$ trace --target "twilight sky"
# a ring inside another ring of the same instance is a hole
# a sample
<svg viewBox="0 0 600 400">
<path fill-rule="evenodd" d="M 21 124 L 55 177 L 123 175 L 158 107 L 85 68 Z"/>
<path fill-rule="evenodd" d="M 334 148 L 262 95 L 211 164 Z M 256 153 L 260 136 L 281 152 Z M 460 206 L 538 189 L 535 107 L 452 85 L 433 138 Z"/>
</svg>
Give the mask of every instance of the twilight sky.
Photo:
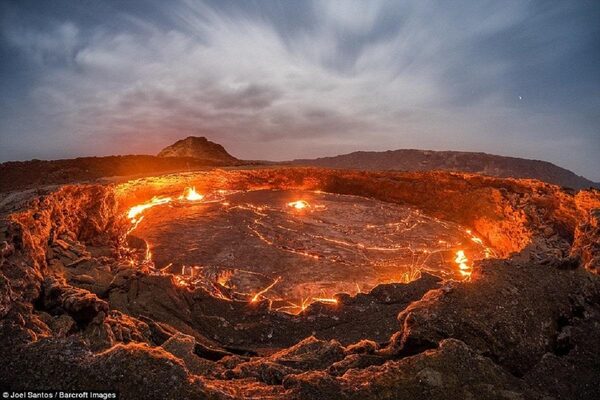
<svg viewBox="0 0 600 400">
<path fill-rule="evenodd" d="M 596 0 L 406 1 L 91 1 L 43 1 L 3 0 L 0 4 L 0 160 L 47 159 L 91 155 L 154 153 L 177 139 L 200 134 L 222 144 L 239 158 L 280 160 L 332 155 L 358 150 L 384 150 L 402 148 L 479 151 L 550 161 L 600 182 L 600 2 Z"/>
</svg>

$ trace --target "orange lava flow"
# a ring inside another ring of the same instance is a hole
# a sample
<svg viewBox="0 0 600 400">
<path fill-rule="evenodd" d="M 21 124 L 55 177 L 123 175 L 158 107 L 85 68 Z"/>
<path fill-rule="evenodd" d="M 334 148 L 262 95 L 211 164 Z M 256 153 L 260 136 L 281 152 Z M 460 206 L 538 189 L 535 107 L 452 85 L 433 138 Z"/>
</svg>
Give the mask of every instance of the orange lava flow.
<svg viewBox="0 0 600 400">
<path fill-rule="evenodd" d="M 295 200 L 297 201 L 290 202 L 287 204 L 288 206 L 298 210 L 302 210 L 302 209 L 310 207 L 310 205 L 307 201 L 303 200 Z"/>
<path fill-rule="evenodd" d="M 200 194 L 196 191 L 195 187 L 189 187 L 185 189 L 184 195 L 180 196 L 180 199 L 184 199 L 190 201 L 199 201 L 203 199 L 204 195 Z"/>
<path fill-rule="evenodd" d="M 133 224 L 134 223 L 141 219 L 141 215 L 145 210 L 155 206 L 168 203 L 172 201 L 172 197 L 153 197 L 149 202 L 134 206 L 129 209 L 127 216 Z"/>
<path fill-rule="evenodd" d="M 314 298 L 311 300 L 318 302 L 329 304 L 337 305 L 338 304 L 338 300 L 334 298 Z"/>
<path fill-rule="evenodd" d="M 465 254 L 463 250 L 459 250 L 456 252 L 456 256 L 454 262 L 458 265 L 460 274 L 465 277 L 469 277 L 472 273 L 471 268 L 468 264 L 467 266 L 468 259 Z"/>
<path fill-rule="evenodd" d="M 128 233 L 134 230 L 143 218 L 143 212 L 148 209 L 156 206 L 171 203 L 174 199 L 171 197 L 153 197 L 150 201 L 131 207 L 127 213 L 127 217 L 131 222 L 133 226 L 129 229 Z M 195 189 L 195 187 L 187 187 L 183 194 L 177 198 L 178 200 L 197 201 L 204 199 L 204 195 L 198 193 Z"/>
<path fill-rule="evenodd" d="M 460 273 L 465 279 L 465 280 L 469 280 L 472 274 L 473 270 L 473 266 L 468 264 L 469 260 L 464 251 L 465 250 L 457 250 L 456 255 L 454 261 L 457 265 Z M 496 253 L 490 248 L 485 245 L 482 239 L 473 234 L 469 228 L 464 231 L 470 236 L 470 240 L 479 245 L 483 247 L 484 251 L 485 258 L 495 257 Z"/>
</svg>

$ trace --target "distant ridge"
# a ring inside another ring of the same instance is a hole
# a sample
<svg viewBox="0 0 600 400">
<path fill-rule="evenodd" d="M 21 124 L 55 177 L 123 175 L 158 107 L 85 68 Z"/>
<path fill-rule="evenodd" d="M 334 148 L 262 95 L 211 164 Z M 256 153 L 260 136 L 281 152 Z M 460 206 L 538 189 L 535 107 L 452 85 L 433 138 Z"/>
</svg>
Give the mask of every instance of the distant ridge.
<svg viewBox="0 0 600 400">
<path fill-rule="evenodd" d="M 600 188 L 600 183 L 593 182 L 568 170 L 544 161 L 494 155 L 476 152 L 439 151 L 408 149 L 378 152 L 370 151 L 359 151 L 342 155 L 312 159 L 298 159 L 291 161 L 292 164 L 347 169 L 388 170 L 420 171 L 435 170 L 442 170 L 483 174 L 500 177 L 529 178 L 579 190 L 584 188 L 593 187 Z"/>
</svg>

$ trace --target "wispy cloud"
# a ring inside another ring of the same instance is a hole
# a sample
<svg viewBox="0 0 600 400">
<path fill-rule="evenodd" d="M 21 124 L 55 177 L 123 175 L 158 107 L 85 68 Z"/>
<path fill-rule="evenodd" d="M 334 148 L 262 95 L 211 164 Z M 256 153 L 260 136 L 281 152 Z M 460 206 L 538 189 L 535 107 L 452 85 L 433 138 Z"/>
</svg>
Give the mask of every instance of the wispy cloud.
<svg viewBox="0 0 600 400">
<path fill-rule="evenodd" d="M 598 128 L 567 107 L 562 113 L 532 92 L 536 86 L 520 85 L 519 71 L 543 68 L 545 63 L 559 62 L 571 51 L 561 38 L 550 35 L 556 9 L 544 11 L 525 2 L 508 0 L 501 2 L 460 2 L 450 5 L 436 2 L 357 2 L 274 3 L 259 9 L 244 4 L 184 2 L 154 3 L 154 13 L 126 9 L 109 10 L 111 23 L 85 23 L 76 15 L 37 26 L 11 18 L 4 25 L 3 39 L 40 71 L 26 94 L 29 108 L 2 125 L 3 141 L 16 140 L 7 129 L 20 130 L 26 145 L 36 144 L 74 154 L 152 153 L 175 139 L 191 134 L 207 135 L 229 148 L 233 154 L 246 158 L 284 159 L 328 154 L 359 149 L 422 148 L 476 150 L 548 159 L 592 174 L 600 165 L 589 156 L 591 149 L 600 150 L 600 140 L 592 131 Z M 586 41 L 585 32 L 574 22 L 561 28 Z M 584 154 L 587 161 L 578 163 L 564 151 Z M 520 53 L 524 44 L 530 46 L 536 60 Z M 510 43 L 518 37 L 523 43 Z"/>
</svg>

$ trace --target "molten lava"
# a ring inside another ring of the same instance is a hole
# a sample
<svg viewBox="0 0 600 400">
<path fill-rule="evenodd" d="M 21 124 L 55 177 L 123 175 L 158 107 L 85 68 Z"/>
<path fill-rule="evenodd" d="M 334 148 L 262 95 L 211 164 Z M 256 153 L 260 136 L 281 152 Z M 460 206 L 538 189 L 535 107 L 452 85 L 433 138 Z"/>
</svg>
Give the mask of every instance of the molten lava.
<svg viewBox="0 0 600 400">
<path fill-rule="evenodd" d="M 470 229 L 430 217 L 415 209 L 365 198 L 353 198 L 320 192 L 304 192 L 316 205 L 302 199 L 287 202 L 289 192 L 268 190 L 230 191 L 216 190 L 205 195 L 197 192 L 195 187 L 188 187 L 177 197 L 154 197 L 150 201 L 131 207 L 126 214 L 131 224 L 128 234 L 140 225 L 138 236 L 146 243 L 145 257 L 138 257 L 136 262 L 150 267 L 157 273 L 174 274 L 174 281 L 178 286 L 203 287 L 216 297 L 231 301 L 247 301 L 253 304 L 265 298 L 274 309 L 298 314 L 315 302 L 332 305 L 338 304 L 335 293 L 367 293 L 379 283 L 407 283 L 419 278 L 422 270 L 448 278 L 461 277 L 468 281 L 472 273 L 472 262 L 466 255 L 466 251 L 474 261 L 494 254 Z M 176 203 L 177 207 L 156 210 L 141 224 L 143 213 L 151 207 Z M 192 207 L 194 202 L 202 202 L 203 207 Z M 156 269 L 155 264 L 167 266 Z M 291 208 L 292 212 L 285 212 L 284 208 Z M 310 209 L 310 213 L 300 212 Z"/>
<path fill-rule="evenodd" d="M 309 203 L 304 200 L 295 200 L 297 201 L 290 202 L 287 204 L 289 207 L 293 207 L 294 209 L 301 210 L 310 207 Z"/>
<path fill-rule="evenodd" d="M 313 298 L 313 302 L 314 301 L 327 304 L 337 305 L 338 303 L 337 299 L 333 298 Z"/>
<path fill-rule="evenodd" d="M 468 259 L 465 254 L 464 250 L 459 250 L 456 252 L 456 256 L 454 262 L 458 265 L 459 269 L 459 271 L 462 276 L 468 277 L 472 274 L 471 268 L 468 264 L 467 266 Z"/>
<path fill-rule="evenodd" d="M 142 217 L 141 215 L 145 210 L 155 206 L 168 203 L 172 201 L 172 197 L 153 197 L 149 202 L 134 206 L 129 209 L 127 216 L 129 220 L 133 223 L 139 222 Z"/>
<path fill-rule="evenodd" d="M 170 203 L 173 201 L 173 197 L 153 197 L 150 201 L 131 207 L 127 213 L 127 217 L 135 227 L 143 218 L 142 213 L 146 210 L 155 206 Z M 198 193 L 195 189 L 195 187 L 189 187 L 185 189 L 184 194 L 178 197 L 178 200 L 197 201 L 204 199 L 204 195 Z M 135 228 L 128 230 L 130 232 Z"/>
<path fill-rule="evenodd" d="M 190 188 L 186 188 L 184 195 L 180 196 L 180 199 L 184 199 L 190 201 L 199 201 L 203 199 L 204 199 L 204 195 L 200 194 L 196 191 L 195 187 L 188 187 Z"/>
</svg>

